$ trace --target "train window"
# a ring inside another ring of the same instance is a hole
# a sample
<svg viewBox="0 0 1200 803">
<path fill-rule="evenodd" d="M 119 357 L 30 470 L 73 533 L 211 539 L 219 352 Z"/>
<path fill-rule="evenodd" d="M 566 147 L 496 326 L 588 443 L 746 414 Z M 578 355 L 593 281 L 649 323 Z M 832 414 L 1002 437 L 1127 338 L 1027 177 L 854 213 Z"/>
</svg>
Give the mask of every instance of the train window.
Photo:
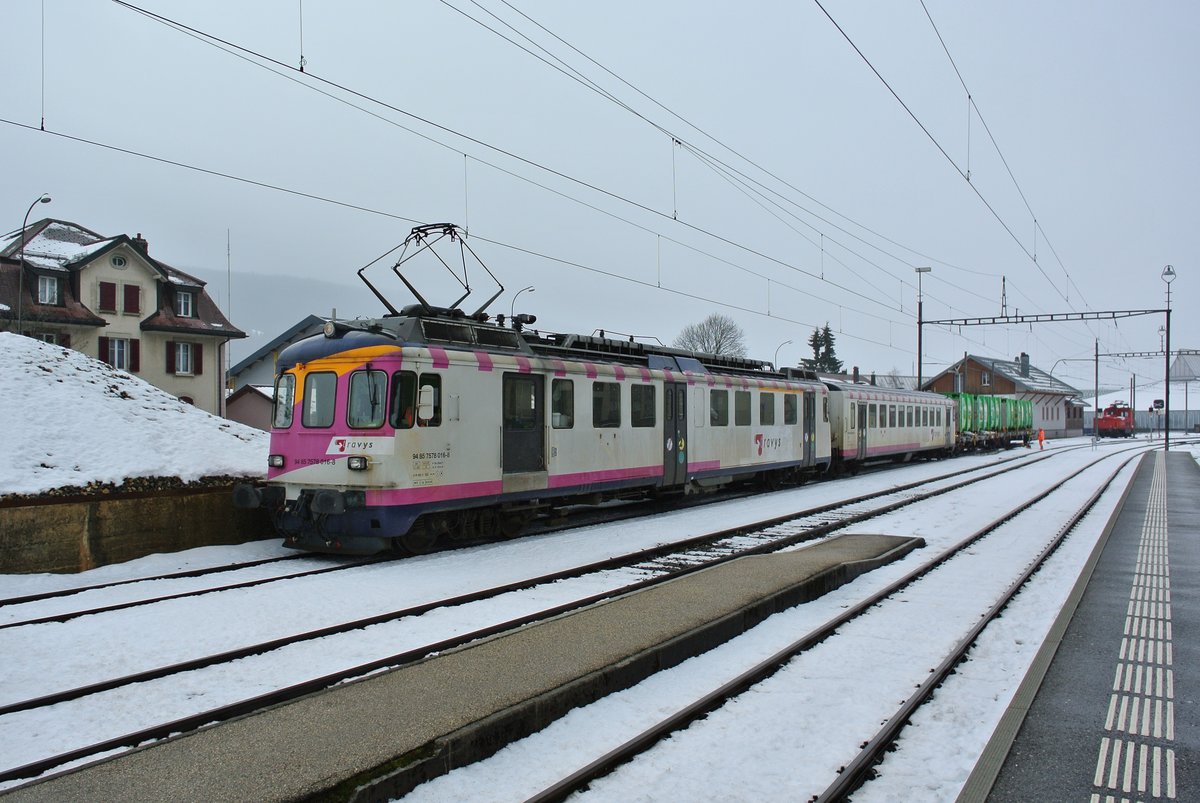
<svg viewBox="0 0 1200 803">
<path fill-rule="evenodd" d="M 849 429 L 852 430 L 856 429 L 857 411 L 857 405 L 854 401 L 849 404 Z"/>
<path fill-rule="evenodd" d="M 416 416 L 416 373 L 409 371 L 404 371 L 393 374 L 392 394 L 389 421 L 390 425 L 397 429 L 408 429 L 414 425 Z"/>
<path fill-rule="evenodd" d="M 574 413 L 574 404 L 573 381 L 565 379 L 555 379 L 552 383 L 551 397 L 552 409 L 552 427 L 558 429 L 573 429 Z"/>
<path fill-rule="evenodd" d="M 347 425 L 352 428 L 378 428 L 384 424 L 387 377 L 385 372 L 375 370 L 351 372 L 349 383 L 349 395 L 347 407 Z"/>
<path fill-rule="evenodd" d="M 734 400 L 735 426 L 751 426 L 751 395 L 749 391 L 735 391 Z"/>
<path fill-rule="evenodd" d="M 294 374 L 283 374 L 277 380 L 274 399 L 273 427 L 282 429 L 290 427 L 293 421 L 294 401 L 296 378 Z"/>
<path fill-rule="evenodd" d="M 929 416 L 930 410 L 926 407 L 922 407 L 921 412 L 922 426 L 927 427 L 930 425 L 930 421 Z"/>
<path fill-rule="evenodd" d="M 441 418 L 441 374 L 420 374 L 418 385 L 417 425 L 423 427 L 433 427 L 440 426 Z"/>
<path fill-rule="evenodd" d="M 888 405 L 888 427 L 893 428 L 897 426 L 896 419 L 897 421 L 897 410 L 896 405 Z"/>
<path fill-rule="evenodd" d="M 910 404 L 907 408 L 907 426 L 911 428 L 915 425 L 914 418 L 914 407 Z"/>
<path fill-rule="evenodd" d="M 770 426 L 775 424 L 775 393 L 764 392 L 760 394 L 760 424 L 764 426 Z"/>
<path fill-rule="evenodd" d="M 593 426 L 597 428 L 616 428 L 620 426 L 621 419 L 620 406 L 620 383 L 596 382 L 593 386 Z"/>
<path fill-rule="evenodd" d="M 654 385 L 631 385 L 631 426 L 636 427 L 653 427 L 656 423 L 656 394 Z"/>
<path fill-rule="evenodd" d="M 305 427 L 316 428 L 330 427 L 334 421 L 337 375 L 332 372 L 315 372 L 307 375 L 305 380 L 302 422 Z"/>
<path fill-rule="evenodd" d="M 713 426 L 728 426 L 729 422 L 729 409 L 728 392 L 725 390 L 710 390 L 710 424 Z"/>
<path fill-rule="evenodd" d="M 877 428 L 877 408 L 876 404 L 869 404 L 868 409 L 868 414 L 867 423 L 868 429 L 873 429 Z"/>
<path fill-rule="evenodd" d="M 829 419 L 829 396 L 824 396 L 822 400 L 823 422 L 828 423 Z"/>
<path fill-rule="evenodd" d="M 795 425 L 798 421 L 798 407 L 796 394 L 788 394 L 784 396 L 784 425 Z"/>
<path fill-rule="evenodd" d="M 541 424 L 538 420 L 539 407 L 536 397 L 538 386 L 532 377 L 509 374 L 505 374 L 503 388 L 503 426 L 506 431 L 529 432 L 539 428 Z"/>
</svg>

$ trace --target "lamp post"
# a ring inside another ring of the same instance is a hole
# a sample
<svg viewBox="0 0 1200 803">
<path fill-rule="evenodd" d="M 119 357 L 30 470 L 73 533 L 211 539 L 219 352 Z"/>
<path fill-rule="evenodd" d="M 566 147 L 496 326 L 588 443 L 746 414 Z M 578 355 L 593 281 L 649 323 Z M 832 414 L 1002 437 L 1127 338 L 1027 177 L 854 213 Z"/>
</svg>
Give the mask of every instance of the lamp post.
<svg viewBox="0 0 1200 803">
<path fill-rule="evenodd" d="M 917 377 L 918 381 L 917 386 L 918 391 L 922 390 L 923 378 L 922 366 L 923 308 L 922 279 L 923 274 L 931 272 L 931 267 L 927 266 L 915 267 L 918 279 L 918 317 L 917 368 Z"/>
<path fill-rule="evenodd" d="M 792 340 L 786 340 L 778 345 L 775 351 L 772 363 L 772 367 L 778 370 L 778 366 L 777 361 L 779 350 L 784 346 L 792 343 Z"/>
<path fill-rule="evenodd" d="M 534 292 L 535 290 L 535 286 L 527 286 L 516 292 L 512 300 L 510 307 L 510 319 L 514 317 L 515 307 L 515 303 L 520 294 L 527 291 Z"/>
<path fill-rule="evenodd" d="M 1166 286 L 1166 312 L 1164 356 L 1165 369 L 1164 373 L 1165 399 L 1164 451 L 1169 451 L 1170 399 L 1170 380 L 1169 376 L 1170 366 L 1170 343 L 1171 309 L 1170 305 L 1171 295 L 1170 290 L 1172 281 L 1177 277 L 1172 265 L 1167 264 L 1160 275 Z"/>
<path fill-rule="evenodd" d="M 29 216 L 35 206 L 39 203 L 49 203 L 53 199 L 47 194 L 43 192 L 29 207 L 23 221 L 21 233 L 21 243 L 19 251 L 19 288 L 17 302 L 17 322 L 16 333 L 21 335 L 22 325 L 23 297 L 23 287 L 25 271 L 25 259 L 24 255 L 26 242 L 26 232 Z"/>
</svg>

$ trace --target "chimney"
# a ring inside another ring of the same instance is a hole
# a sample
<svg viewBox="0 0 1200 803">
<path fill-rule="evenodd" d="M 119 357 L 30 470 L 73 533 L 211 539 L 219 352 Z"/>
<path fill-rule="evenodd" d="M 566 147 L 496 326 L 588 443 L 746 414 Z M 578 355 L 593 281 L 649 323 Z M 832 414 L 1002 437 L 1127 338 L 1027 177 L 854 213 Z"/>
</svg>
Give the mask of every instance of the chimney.
<svg viewBox="0 0 1200 803">
<path fill-rule="evenodd" d="M 854 366 L 852 374 L 852 380 L 854 384 L 858 384 L 860 381 L 860 374 L 858 366 Z"/>
<path fill-rule="evenodd" d="M 132 244 L 142 253 L 148 256 L 148 241 L 142 237 L 140 231 L 132 241 Z"/>
<path fill-rule="evenodd" d="M 1020 373 L 1022 377 L 1028 378 L 1030 375 L 1030 366 L 1029 355 L 1023 351 L 1019 356 L 1020 368 Z"/>
<path fill-rule="evenodd" d="M 870 376 L 870 380 L 869 384 L 872 386 L 876 386 L 876 376 L 875 372 L 872 372 Z"/>
</svg>

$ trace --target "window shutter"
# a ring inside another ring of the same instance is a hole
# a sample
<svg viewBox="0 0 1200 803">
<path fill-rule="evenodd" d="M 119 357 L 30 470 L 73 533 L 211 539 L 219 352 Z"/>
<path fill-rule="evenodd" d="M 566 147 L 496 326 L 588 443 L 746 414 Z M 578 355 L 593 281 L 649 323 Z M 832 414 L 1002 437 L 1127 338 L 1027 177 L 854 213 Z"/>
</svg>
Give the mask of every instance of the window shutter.
<svg viewBox="0 0 1200 803">
<path fill-rule="evenodd" d="M 70 333 L 58 333 L 57 339 L 58 345 L 62 346 L 69 349 L 71 344 Z"/>
<path fill-rule="evenodd" d="M 176 358 L 175 341 L 167 341 L 166 346 L 166 372 L 169 374 L 175 374 L 176 370 Z"/>
<path fill-rule="evenodd" d="M 101 362 L 109 363 L 109 339 L 102 336 L 98 338 L 99 344 L 99 358 Z"/>
<path fill-rule="evenodd" d="M 136 373 L 140 371 L 140 341 L 135 338 L 130 340 L 130 361 L 129 363 L 131 372 Z"/>
<path fill-rule="evenodd" d="M 99 284 L 100 296 L 99 307 L 101 311 L 116 312 L 116 287 L 115 283 L 101 281 Z"/>
<path fill-rule="evenodd" d="M 193 374 L 197 376 L 202 375 L 203 371 L 203 346 L 199 342 L 192 345 L 193 357 Z"/>
<path fill-rule="evenodd" d="M 140 289 L 138 285 L 132 284 L 127 284 L 123 286 L 124 298 L 123 311 L 129 313 L 140 313 Z"/>
</svg>

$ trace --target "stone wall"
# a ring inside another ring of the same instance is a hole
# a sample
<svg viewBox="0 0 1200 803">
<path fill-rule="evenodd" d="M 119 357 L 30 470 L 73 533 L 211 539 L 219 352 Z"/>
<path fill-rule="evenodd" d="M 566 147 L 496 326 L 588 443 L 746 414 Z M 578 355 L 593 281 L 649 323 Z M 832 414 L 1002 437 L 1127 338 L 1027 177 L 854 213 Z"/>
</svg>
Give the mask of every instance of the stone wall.
<svg viewBox="0 0 1200 803">
<path fill-rule="evenodd" d="M 234 510 L 231 486 L 135 493 L 111 493 L 77 497 L 32 499 L 0 502 L 0 573 L 76 572 L 157 553 L 177 551 L 200 546 L 237 543 L 274 537 L 274 531 L 264 510 Z"/>
</svg>

